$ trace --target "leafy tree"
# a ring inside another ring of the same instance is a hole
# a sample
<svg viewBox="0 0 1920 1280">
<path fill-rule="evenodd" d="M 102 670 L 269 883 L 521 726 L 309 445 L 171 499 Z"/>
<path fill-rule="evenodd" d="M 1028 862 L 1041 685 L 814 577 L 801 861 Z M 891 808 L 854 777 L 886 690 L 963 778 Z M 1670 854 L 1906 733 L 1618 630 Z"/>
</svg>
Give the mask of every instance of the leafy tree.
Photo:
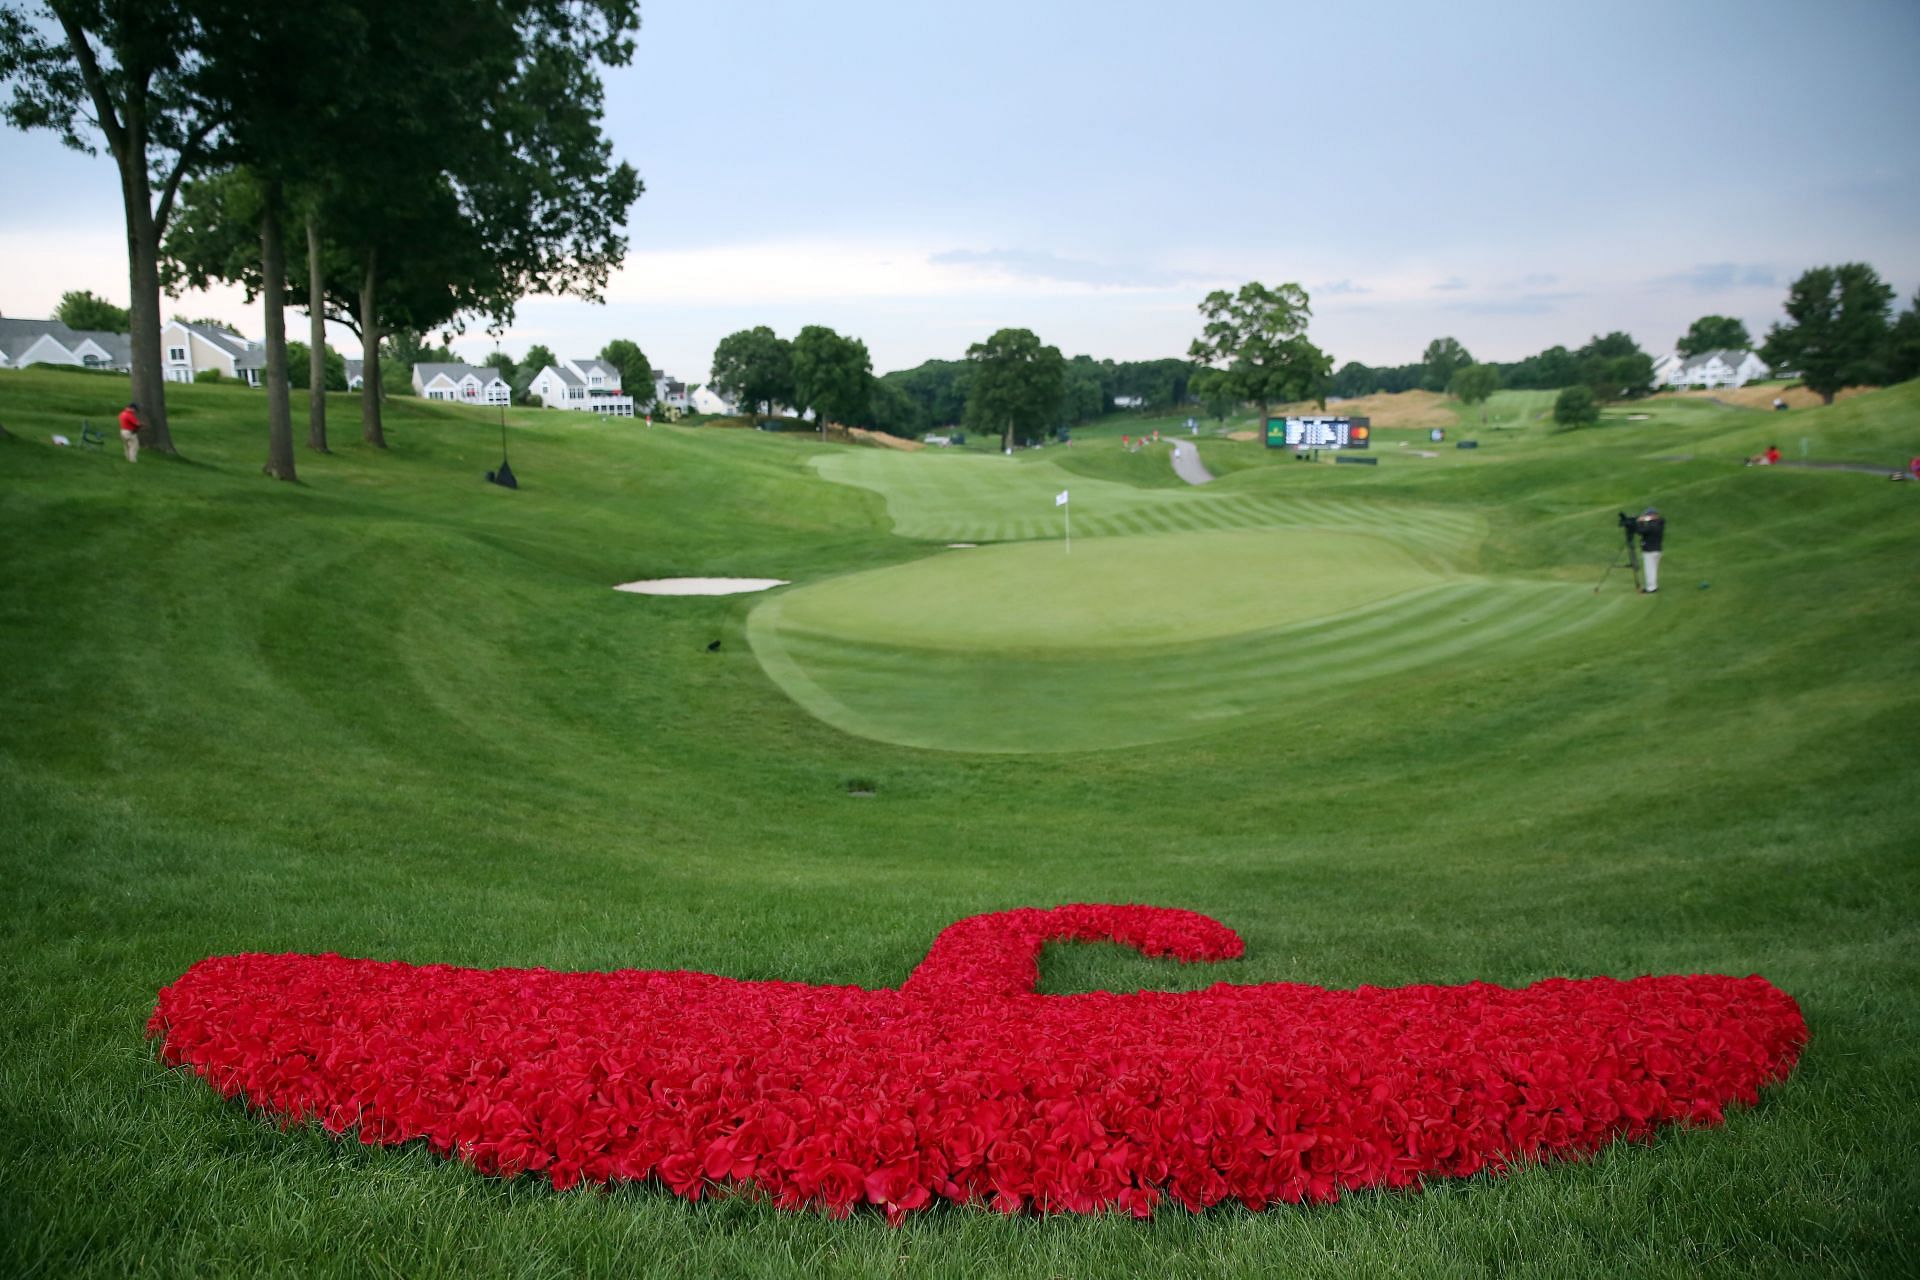
<svg viewBox="0 0 1920 1280">
<path fill-rule="evenodd" d="M 1640 397 L 1652 389 L 1653 361 L 1627 333 L 1616 331 L 1607 335 L 1594 337 L 1573 355 L 1579 379 L 1600 402 Z"/>
<path fill-rule="evenodd" d="M 518 376 L 518 367 L 512 357 L 502 350 L 495 350 L 487 355 L 481 362 L 482 366 L 494 368 L 510 388 L 514 385 Z"/>
<path fill-rule="evenodd" d="M 610 363 L 620 370 L 622 390 L 634 398 L 637 404 L 646 404 L 652 400 L 654 376 L 652 366 L 638 345 L 626 339 L 616 339 L 607 343 L 599 353 L 599 358 Z M 537 369 L 532 376 L 537 376 Z"/>
<path fill-rule="evenodd" d="M 1791 287 L 1784 308 L 1790 321 L 1772 326 L 1762 350 L 1762 358 L 1775 367 L 1798 369 L 1803 384 L 1831 405 L 1836 392 L 1844 386 L 1880 382 L 1887 373 L 1885 359 L 1893 291 L 1869 265 L 1850 262 L 1837 267 L 1816 267 L 1804 273 Z"/>
<path fill-rule="evenodd" d="M 206 159 L 208 142 L 223 122 L 199 101 L 191 83 L 198 67 L 193 6 L 186 0 L 156 0 L 137 4 L 98 0 L 65 0 L 48 6 L 59 33 L 11 8 L 0 8 L 0 81 L 13 91 L 0 113 L 16 129 L 51 129 L 69 147 L 92 156 L 103 139 L 118 169 L 128 245 L 132 397 L 142 405 L 146 448 L 175 453 L 166 412 L 159 292 L 159 248 L 180 182 Z"/>
<path fill-rule="evenodd" d="M 1234 394 L 1228 376 L 1221 370 L 1203 368 L 1193 373 L 1190 383 L 1191 390 L 1198 396 L 1205 415 L 1222 422 L 1232 415 L 1239 403 Z"/>
<path fill-rule="evenodd" d="M 1010 328 L 999 330 L 983 343 L 971 344 L 966 355 L 975 368 L 966 406 L 967 425 L 983 431 L 1002 430 L 1004 450 L 1011 451 L 1016 437 L 1024 440 L 1039 439 L 1056 420 L 1064 382 L 1065 363 L 1057 347 L 1045 345 L 1030 330 Z"/>
<path fill-rule="evenodd" d="M 1893 325 L 1890 331 L 1886 357 L 1887 372 L 1890 381 L 1905 381 L 1920 375 L 1920 291 L 1916 291 L 1913 301 Z"/>
<path fill-rule="evenodd" d="M 1497 367 L 1491 364 L 1474 364 L 1456 370 L 1451 376 L 1448 386 L 1448 393 L 1466 405 L 1483 404 L 1500 388 L 1501 376 Z"/>
<path fill-rule="evenodd" d="M 87 291 L 70 291 L 63 294 L 53 318 L 76 330 L 130 333 L 130 310 L 119 307 Z"/>
<path fill-rule="evenodd" d="M 1468 351 L 1454 337 L 1442 337 L 1431 341 L 1423 353 L 1422 362 L 1424 369 L 1422 385 L 1429 391 L 1443 391 L 1448 388 L 1454 373 L 1475 363 Z"/>
<path fill-rule="evenodd" d="M 1599 405 L 1591 389 L 1584 385 L 1575 385 L 1562 390 L 1556 399 L 1553 411 L 1554 421 L 1564 427 L 1578 427 L 1597 423 L 1599 416 Z"/>
<path fill-rule="evenodd" d="M 925 433 L 928 429 L 922 408 L 897 381 L 881 378 L 872 380 L 870 391 L 869 419 L 875 428 L 889 434 L 905 438 L 914 438 Z"/>
<path fill-rule="evenodd" d="M 790 368 L 797 408 L 812 408 L 823 434 L 828 418 L 848 424 L 867 415 L 869 386 L 872 380 L 870 355 L 863 341 L 840 335 L 830 328 L 815 325 L 803 328 L 791 344 Z"/>
<path fill-rule="evenodd" d="M 1080 355 L 1072 358 L 1065 366 L 1061 409 L 1062 416 L 1069 422 L 1080 423 L 1092 420 L 1106 412 L 1111 402 L 1106 393 L 1106 383 L 1101 365 L 1088 356 Z"/>
<path fill-rule="evenodd" d="M 1220 290 L 1209 294 L 1198 307 L 1206 321 L 1202 337 L 1190 344 L 1189 359 L 1225 373 L 1225 381 L 1214 384 L 1237 400 L 1258 402 L 1264 419 L 1269 403 L 1324 397 L 1332 363 L 1330 357 L 1306 339 L 1306 329 L 1311 316 L 1309 293 L 1293 282 L 1272 289 L 1251 281 L 1235 293 Z"/>
<path fill-rule="evenodd" d="M 310 390 L 310 372 L 313 366 L 307 345 L 290 339 L 287 344 L 288 374 L 292 388 L 298 390 Z M 323 391 L 341 392 L 348 391 L 344 357 L 330 347 L 324 347 L 322 351 Z"/>
<path fill-rule="evenodd" d="M 729 334 L 717 346 L 713 357 L 710 382 L 719 394 L 742 406 L 750 416 L 757 416 L 763 406 L 769 414 L 776 404 L 790 402 L 795 398 L 791 344 L 780 338 L 766 325 Z"/>
<path fill-rule="evenodd" d="M 545 368 L 558 366 L 558 359 L 549 348 L 542 344 L 534 344 L 518 364 L 518 375 L 512 384 L 514 391 L 525 401 L 530 394 L 528 390 L 532 382 Z"/>
<path fill-rule="evenodd" d="M 973 367 L 966 361 L 949 361 L 929 360 L 914 369 L 889 373 L 882 379 L 896 385 L 920 407 L 923 421 L 930 426 L 950 426 L 963 422 Z"/>
<path fill-rule="evenodd" d="M 1688 358 L 1716 350 L 1746 351 L 1752 349 L 1752 340 L 1744 323 L 1737 318 L 1709 315 L 1697 319 L 1677 344 L 1677 351 L 1683 357 Z"/>
</svg>

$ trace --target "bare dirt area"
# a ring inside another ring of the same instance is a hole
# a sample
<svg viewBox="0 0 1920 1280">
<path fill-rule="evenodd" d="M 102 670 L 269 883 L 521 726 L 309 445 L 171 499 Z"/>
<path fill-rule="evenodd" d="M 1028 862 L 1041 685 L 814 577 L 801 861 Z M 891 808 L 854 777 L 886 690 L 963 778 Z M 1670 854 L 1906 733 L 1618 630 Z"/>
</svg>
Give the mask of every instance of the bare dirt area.
<svg viewBox="0 0 1920 1280">
<path fill-rule="evenodd" d="M 1683 390 L 1658 393 L 1649 399 L 1704 399 L 1735 407 L 1769 410 L 1775 398 L 1780 398 L 1792 409 L 1819 407 L 1823 402 L 1819 395 L 1799 385 L 1789 387 L 1763 384 L 1735 388 L 1727 387 L 1704 390 Z M 1850 398 L 1878 388 L 1857 386 L 1845 388 L 1836 393 L 1836 400 Z"/>
</svg>

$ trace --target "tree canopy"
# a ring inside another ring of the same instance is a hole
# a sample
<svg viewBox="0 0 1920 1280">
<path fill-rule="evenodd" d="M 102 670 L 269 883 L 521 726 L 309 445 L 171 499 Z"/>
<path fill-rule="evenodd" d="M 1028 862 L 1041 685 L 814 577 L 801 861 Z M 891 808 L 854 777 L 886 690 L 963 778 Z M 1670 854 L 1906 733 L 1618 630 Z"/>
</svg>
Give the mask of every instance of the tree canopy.
<svg viewBox="0 0 1920 1280">
<path fill-rule="evenodd" d="M 1688 358 L 1716 350 L 1748 351 L 1754 344 L 1744 323 L 1736 318 L 1709 314 L 1696 320 L 1675 346 L 1679 354 Z"/>
<path fill-rule="evenodd" d="M 1311 312 L 1309 294 L 1295 282 L 1273 288 L 1251 281 L 1233 294 L 1221 289 L 1209 294 L 1198 307 L 1206 322 L 1202 336 L 1190 344 L 1189 359 L 1224 373 L 1224 381 L 1214 384 L 1236 400 L 1259 402 L 1264 417 L 1268 403 L 1325 398 L 1332 359 L 1306 339 Z"/>
<path fill-rule="evenodd" d="M 812 409 L 823 430 L 828 420 L 850 424 L 866 416 L 869 402 L 869 386 L 872 381 L 870 356 L 863 341 L 842 335 L 824 326 L 813 325 L 803 328 L 791 344 L 791 372 L 797 408 Z"/>
<path fill-rule="evenodd" d="M 1447 390 L 1450 395 L 1469 405 L 1484 403 L 1501 386 L 1501 377 L 1498 368 L 1491 364 L 1473 364 L 1455 370 L 1450 378 Z"/>
<path fill-rule="evenodd" d="M 1047 429 L 1057 422 L 1066 365 L 1057 347 L 1043 344 L 1032 331 L 1008 327 L 969 347 L 966 355 L 973 368 L 965 415 L 967 424 L 976 430 L 1002 432 L 1004 449 L 1011 450 L 1016 439 L 1029 441 L 1043 438 Z"/>
<path fill-rule="evenodd" d="M 1553 410 L 1553 419 L 1557 424 L 1567 427 L 1577 427 L 1595 424 L 1599 417 L 1599 406 L 1593 391 L 1585 385 L 1575 385 L 1562 390 L 1556 399 Z"/>
<path fill-rule="evenodd" d="M 1421 359 L 1424 370 L 1422 384 L 1428 391 L 1448 391 L 1454 373 L 1475 363 L 1472 356 L 1457 339 L 1449 336 L 1435 339 L 1428 345 Z"/>
<path fill-rule="evenodd" d="M 637 343 L 624 339 L 615 339 L 608 342 L 599 353 L 599 358 L 613 365 L 620 370 L 622 391 L 633 398 L 637 404 L 644 405 L 653 399 L 654 372 L 648 359 Z M 531 376 L 537 376 L 539 370 L 535 370 Z"/>
<path fill-rule="evenodd" d="M 63 294 L 53 318 L 76 330 L 130 333 L 130 311 L 95 295 L 89 291 L 70 291 Z"/>
<path fill-rule="evenodd" d="M 789 403 L 795 398 L 791 344 L 779 338 L 769 326 L 758 326 L 738 331 L 722 339 L 715 349 L 710 375 L 710 383 L 720 395 L 738 404 L 750 415 L 758 415 L 763 405 L 769 413 L 776 404 Z"/>
<path fill-rule="evenodd" d="M 1846 386 L 1881 382 L 1887 375 L 1886 350 L 1891 331 L 1889 316 L 1894 293 L 1873 268 L 1862 262 L 1812 268 L 1793 283 L 1784 306 L 1789 320 L 1771 326 L 1761 356 L 1774 367 L 1797 370 L 1804 385 L 1831 404 L 1837 391 Z"/>
</svg>

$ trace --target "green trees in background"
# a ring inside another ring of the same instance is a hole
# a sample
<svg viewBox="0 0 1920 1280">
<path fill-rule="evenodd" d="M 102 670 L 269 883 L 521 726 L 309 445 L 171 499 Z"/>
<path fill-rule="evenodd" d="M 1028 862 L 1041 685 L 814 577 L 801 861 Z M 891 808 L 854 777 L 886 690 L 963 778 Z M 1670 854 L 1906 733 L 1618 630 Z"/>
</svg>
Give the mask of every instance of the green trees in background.
<svg viewBox="0 0 1920 1280">
<path fill-rule="evenodd" d="M 858 423 L 868 416 L 869 388 L 872 381 L 871 360 L 866 346 L 862 340 L 843 336 L 825 326 L 811 325 L 802 329 L 790 345 L 790 368 L 796 409 L 812 409 L 823 433 L 829 419 L 846 424 Z"/>
<path fill-rule="evenodd" d="M 516 375 L 511 384 L 514 396 L 520 403 L 526 403 L 531 383 L 546 368 L 555 366 L 559 363 L 553 352 L 543 344 L 534 344 L 518 363 Z"/>
<path fill-rule="evenodd" d="M 1688 358 L 1716 350 L 1746 351 L 1752 349 L 1752 339 L 1744 323 L 1736 318 L 1709 314 L 1696 320 L 1675 346 L 1680 356 Z"/>
<path fill-rule="evenodd" d="M 1482 363 L 1469 365 L 1458 369 L 1451 375 L 1447 388 L 1448 394 L 1468 405 L 1483 404 L 1501 387 L 1501 376 L 1497 366 Z"/>
<path fill-rule="evenodd" d="M 119 307 L 89 291 L 70 291 L 63 294 L 52 318 L 76 330 L 130 333 L 131 322 L 129 309 Z"/>
<path fill-rule="evenodd" d="M 1640 397 L 1652 391 L 1653 359 L 1624 331 L 1616 331 L 1603 336 L 1596 336 L 1573 354 L 1580 382 L 1590 389 L 1597 401 L 1603 402 Z"/>
<path fill-rule="evenodd" d="M 0 81 L 13 91 L 0 113 L 15 128 L 52 130 L 69 147 L 92 156 L 103 139 L 119 173 L 128 249 L 132 397 L 142 405 L 146 448 L 175 453 L 166 412 L 161 342 L 159 248 L 180 182 L 205 160 L 207 144 L 222 122 L 203 110 L 191 83 L 197 67 L 195 14 L 184 0 L 157 0 L 136 4 L 94 0 L 68 0 L 51 8 L 59 30 L 55 36 L 10 7 L 0 9 Z"/>
<path fill-rule="evenodd" d="M 1915 298 L 1890 329 L 1887 347 L 1887 373 L 1891 381 L 1905 381 L 1920 375 L 1920 290 L 1916 290 Z"/>
<path fill-rule="evenodd" d="M 1046 345 L 1029 329 L 1007 328 L 968 348 L 967 357 L 974 368 L 966 402 L 965 421 L 970 428 L 984 432 L 1001 431 L 1003 449 L 1010 452 L 1016 440 L 1038 440 L 1057 419 L 1065 375 L 1065 362 L 1057 347 Z"/>
<path fill-rule="evenodd" d="M 709 381 L 719 394 L 740 405 L 744 413 L 757 417 L 763 411 L 770 413 L 775 405 L 795 400 L 791 344 L 777 336 L 771 328 L 763 325 L 729 334 L 715 348 Z"/>
<path fill-rule="evenodd" d="M 310 390 L 313 364 L 310 351 L 306 344 L 290 339 L 287 344 L 287 367 L 290 384 L 294 390 Z M 321 349 L 322 391 L 344 392 L 348 390 L 344 357 L 328 345 Z"/>
<path fill-rule="evenodd" d="M 622 391 L 635 399 L 636 404 L 643 406 L 653 400 L 654 371 L 648 359 L 637 343 L 624 339 L 616 339 L 607 343 L 599 353 L 599 358 L 615 366 L 621 373 Z M 537 376 L 540 368 L 535 368 L 528 374 L 529 378 Z"/>
<path fill-rule="evenodd" d="M 1599 417 L 1599 405 L 1591 389 L 1584 385 L 1574 385 L 1562 390 L 1556 399 L 1553 410 L 1553 419 L 1559 425 L 1570 428 L 1591 425 L 1597 422 Z"/>
<path fill-rule="evenodd" d="M 1425 349 L 1421 360 L 1424 370 L 1421 385 L 1428 391 L 1447 392 L 1455 372 L 1475 364 L 1473 357 L 1457 339 L 1449 336 L 1435 339 Z"/>
<path fill-rule="evenodd" d="M 1816 267 L 1804 273 L 1792 284 L 1784 307 L 1789 319 L 1771 327 L 1760 354 L 1773 367 L 1798 370 L 1803 384 L 1821 396 L 1824 403 L 1832 403 L 1836 392 L 1845 386 L 1880 382 L 1889 375 L 1890 312 L 1894 294 L 1872 267 L 1862 263 L 1849 263 L 1834 267 Z"/>
<path fill-rule="evenodd" d="M 1209 294 L 1198 307 L 1206 322 L 1202 336 L 1191 343 L 1188 358 L 1224 376 L 1214 384 L 1237 400 L 1258 402 L 1263 419 L 1270 403 L 1326 398 L 1332 359 L 1305 337 L 1311 314 L 1309 293 L 1298 284 L 1289 282 L 1274 289 L 1251 281 L 1235 293 L 1219 290 Z"/>
</svg>

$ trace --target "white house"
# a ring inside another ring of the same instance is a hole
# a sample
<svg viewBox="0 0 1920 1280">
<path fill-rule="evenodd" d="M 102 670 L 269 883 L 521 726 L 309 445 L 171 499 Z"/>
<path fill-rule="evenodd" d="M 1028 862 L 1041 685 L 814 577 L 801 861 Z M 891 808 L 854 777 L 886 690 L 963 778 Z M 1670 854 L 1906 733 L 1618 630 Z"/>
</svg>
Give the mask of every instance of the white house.
<svg viewBox="0 0 1920 1280">
<path fill-rule="evenodd" d="M 1673 353 L 1655 363 L 1655 383 L 1671 387 L 1736 387 L 1771 376 L 1771 369 L 1752 352 L 1720 349 L 1685 358 Z"/>
<path fill-rule="evenodd" d="M 348 391 L 360 391 L 364 385 L 363 366 L 363 360 L 347 358 L 343 360 Z"/>
<path fill-rule="evenodd" d="M 511 387 L 493 366 L 473 366 L 462 363 L 417 363 L 412 366 L 412 385 L 415 394 L 429 400 L 471 404 L 506 405 L 511 402 Z"/>
<path fill-rule="evenodd" d="M 131 340 L 128 335 L 108 332 L 75 330 L 57 320 L 0 319 L 0 368 L 20 368 L 36 364 L 47 364 L 125 370 L 131 368 Z"/>
<path fill-rule="evenodd" d="M 688 389 L 683 382 L 673 379 L 669 375 L 656 371 L 654 376 L 652 404 L 662 407 L 672 407 L 686 410 L 690 405 Z"/>
<path fill-rule="evenodd" d="M 690 408 L 697 413 L 724 416 L 733 416 L 739 413 L 739 408 L 734 402 L 721 396 L 710 387 L 703 385 L 694 389 L 689 398 Z"/>
<path fill-rule="evenodd" d="M 223 377 L 244 381 L 251 386 L 260 386 L 263 380 L 264 350 L 262 344 L 249 341 L 236 332 L 227 328 L 174 319 L 162 327 L 162 347 L 164 377 L 169 381 L 191 382 L 197 373 L 210 369 L 216 370 Z"/>
<path fill-rule="evenodd" d="M 1145 406 L 1145 398 L 1141 396 L 1133 396 L 1117 395 L 1112 398 L 1113 406 L 1117 409 L 1138 409 Z"/>
<path fill-rule="evenodd" d="M 632 418 L 635 414 L 634 397 L 623 393 L 619 368 L 604 360 L 594 359 L 564 359 L 541 370 L 529 384 L 529 391 L 540 396 L 544 407 L 595 413 L 603 416 Z"/>
</svg>

